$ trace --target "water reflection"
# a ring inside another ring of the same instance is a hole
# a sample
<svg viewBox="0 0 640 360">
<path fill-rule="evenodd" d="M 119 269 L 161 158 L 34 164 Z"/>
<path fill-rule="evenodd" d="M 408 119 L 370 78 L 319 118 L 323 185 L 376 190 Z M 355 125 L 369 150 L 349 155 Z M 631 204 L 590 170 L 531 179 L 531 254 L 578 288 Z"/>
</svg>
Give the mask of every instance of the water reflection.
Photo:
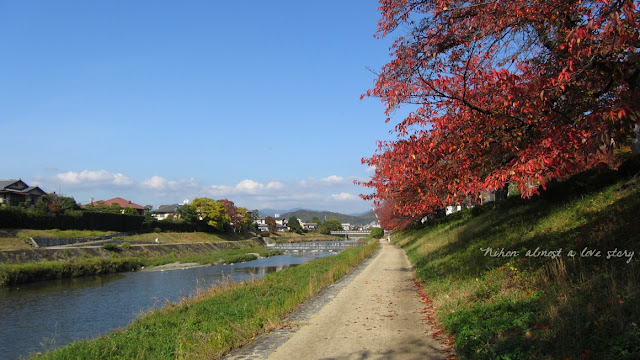
<svg viewBox="0 0 640 360">
<path fill-rule="evenodd" d="M 15 359 L 63 345 L 78 339 L 92 338 L 118 328 L 124 327 L 139 314 L 153 307 L 176 301 L 195 292 L 199 288 L 206 288 L 222 281 L 238 282 L 261 277 L 269 273 L 300 264 L 315 258 L 333 255 L 328 253 L 299 253 L 294 256 L 284 255 L 231 265 L 221 265 L 160 272 L 139 272 L 47 281 L 0 289 L 0 308 L 2 312 L 0 319 L 0 359 Z"/>
</svg>

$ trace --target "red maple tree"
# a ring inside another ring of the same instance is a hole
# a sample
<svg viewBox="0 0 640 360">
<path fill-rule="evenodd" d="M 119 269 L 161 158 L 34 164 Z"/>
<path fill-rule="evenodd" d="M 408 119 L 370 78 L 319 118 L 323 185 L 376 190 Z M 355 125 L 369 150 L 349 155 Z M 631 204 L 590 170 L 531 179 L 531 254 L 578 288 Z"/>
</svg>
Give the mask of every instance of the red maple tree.
<svg viewBox="0 0 640 360">
<path fill-rule="evenodd" d="M 217 202 L 221 203 L 225 209 L 230 218 L 230 222 L 235 232 L 236 231 L 240 230 L 242 223 L 243 215 L 238 213 L 238 209 L 233 201 L 226 199 L 217 200 Z"/>
<path fill-rule="evenodd" d="M 640 20 L 637 9 L 640 1 L 622 0 L 469 0 L 381 0 L 378 36 L 385 36 L 399 28 L 406 29 L 406 36 L 398 38 L 392 47 L 392 60 L 382 67 L 374 86 L 362 96 L 379 97 L 386 106 L 386 115 L 408 103 L 414 110 L 395 126 L 396 141 L 379 142 L 377 153 L 361 161 L 376 168 L 372 180 L 359 183 L 375 190 L 362 198 L 393 204 L 395 213 L 400 216 L 413 217 L 428 213 L 513 183 L 525 198 L 533 195 L 550 180 L 563 178 L 602 163 L 614 165 L 613 148 L 629 144 L 640 116 Z"/>
</svg>

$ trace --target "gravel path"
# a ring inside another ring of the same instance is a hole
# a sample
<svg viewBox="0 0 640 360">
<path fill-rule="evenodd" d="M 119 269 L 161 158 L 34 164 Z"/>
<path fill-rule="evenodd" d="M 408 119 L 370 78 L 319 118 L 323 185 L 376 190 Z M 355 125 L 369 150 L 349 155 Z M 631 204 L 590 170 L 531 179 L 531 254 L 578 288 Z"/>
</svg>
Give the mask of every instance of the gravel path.
<svg viewBox="0 0 640 360">
<path fill-rule="evenodd" d="M 371 259 L 337 283 L 324 290 L 286 319 L 292 325 L 260 337 L 251 344 L 228 355 L 225 359 L 267 359 L 271 360 L 312 359 L 447 359 L 450 353 L 445 350 L 446 345 L 427 336 L 434 331 L 424 320 L 424 316 L 420 312 L 423 308 L 413 277 L 411 266 L 403 250 L 381 239 L 381 250 Z"/>
</svg>

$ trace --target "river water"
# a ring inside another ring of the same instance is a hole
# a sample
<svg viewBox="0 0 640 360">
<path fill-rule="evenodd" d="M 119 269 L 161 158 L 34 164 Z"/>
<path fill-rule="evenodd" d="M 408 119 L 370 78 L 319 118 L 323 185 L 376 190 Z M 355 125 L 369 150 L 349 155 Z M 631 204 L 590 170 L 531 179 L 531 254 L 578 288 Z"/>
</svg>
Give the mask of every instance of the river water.
<svg viewBox="0 0 640 360">
<path fill-rule="evenodd" d="M 306 262 L 315 258 L 332 255 L 336 252 L 308 252 L 277 256 L 231 265 L 219 265 L 180 270 L 124 273 L 40 282 L 0 289 L 0 359 L 15 359 L 26 358 L 30 354 L 47 351 L 79 339 L 89 339 L 127 325 L 140 314 L 154 307 L 160 307 L 169 302 L 174 302 L 193 293 L 199 288 L 208 288 L 223 280 L 238 282 L 261 277 L 271 272 Z"/>
</svg>

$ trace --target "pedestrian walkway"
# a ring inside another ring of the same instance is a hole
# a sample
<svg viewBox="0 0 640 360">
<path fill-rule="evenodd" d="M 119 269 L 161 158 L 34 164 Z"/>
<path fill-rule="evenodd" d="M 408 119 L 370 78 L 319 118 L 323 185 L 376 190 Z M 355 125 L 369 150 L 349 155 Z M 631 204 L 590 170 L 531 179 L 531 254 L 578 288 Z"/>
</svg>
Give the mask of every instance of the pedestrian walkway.
<svg viewBox="0 0 640 360">
<path fill-rule="evenodd" d="M 225 359 L 241 360 L 256 359 L 282 360 L 301 359 L 383 359 L 387 360 L 414 359 L 447 359 L 449 354 L 445 349 L 446 345 L 428 336 L 434 331 L 424 320 L 421 312 L 423 305 L 413 280 L 411 266 L 403 250 L 381 239 L 381 250 L 370 260 L 338 282 L 320 293 L 286 319 L 293 325 L 259 337 L 255 342 L 229 354 Z"/>
</svg>

